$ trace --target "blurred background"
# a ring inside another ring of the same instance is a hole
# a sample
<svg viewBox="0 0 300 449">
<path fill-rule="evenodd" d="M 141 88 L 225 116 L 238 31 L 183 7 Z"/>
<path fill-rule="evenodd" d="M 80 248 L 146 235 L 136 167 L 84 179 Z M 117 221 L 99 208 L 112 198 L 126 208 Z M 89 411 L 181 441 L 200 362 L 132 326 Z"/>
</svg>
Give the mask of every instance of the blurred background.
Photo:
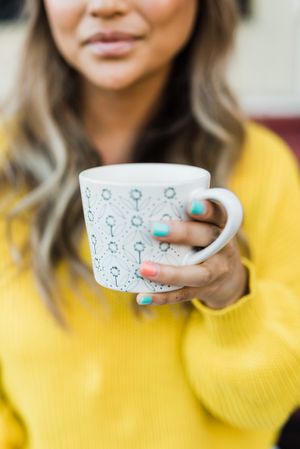
<svg viewBox="0 0 300 449">
<path fill-rule="evenodd" d="M 248 116 L 257 121 L 263 123 L 284 138 L 289 144 L 300 161 L 300 0 L 237 0 L 241 11 L 241 24 L 239 29 L 237 43 L 232 63 L 230 67 L 229 78 Z M 10 91 L 18 64 L 26 23 L 14 20 L 23 0 L 0 0 L 0 103 L 4 101 Z M 282 432 L 279 442 L 280 449 L 300 449 L 300 412 L 296 412 L 287 423 Z"/>
</svg>

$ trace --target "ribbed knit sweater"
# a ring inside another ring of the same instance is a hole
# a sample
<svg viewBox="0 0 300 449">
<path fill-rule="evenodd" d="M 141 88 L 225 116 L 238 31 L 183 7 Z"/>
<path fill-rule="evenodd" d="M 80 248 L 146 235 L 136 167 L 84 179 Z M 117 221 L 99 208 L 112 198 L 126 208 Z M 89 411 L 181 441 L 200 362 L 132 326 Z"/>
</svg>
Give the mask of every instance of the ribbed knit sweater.
<svg viewBox="0 0 300 449">
<path fill-rule="evenodd" d="M 276 434 L 289 415 L 300 403 L 300 188 L 297 162 L 291 151 L 279 138 L 257 125 L 249 124 L 244 151 L 231 176 L 228 187 L 239 196 L 244 208 L 243 228 L 250 244 L 251 257 L 241 256 L 249 272 L 249 293 L 232 306 L 217 311 L 204 306 L 200 298 L 192 300 L 193 308 L 189 314 L 183 314 L 179 305 L 147 306 L 155 312 L 152 318 L 136 318 L 129 305 L 134 295 L 99 288 L 106 299 L 106 307 L 82 280 L 78 285 L 89 307 L 84 306 L 66 281 L 64 289 L 71 331 L 67 334 L 55 322 L 42 301 L 30 268 L 19 275 L 9 251 L 2 216 L 0 225 L 0 449 L 270 449 Z M 87 237 L 85 232 L 79 244 L 82 257 L 91 265 Z M 15 224 L 14 231 L 17 240 L 22 241 L 27 233 L 27 223 L 23 221 Z M 62 282 L 67 278 L 67 269 L 64 261 L 57 271 Z M 2 134 L 0 146 L 4 150 L 4 138 Z"/>
</svg>

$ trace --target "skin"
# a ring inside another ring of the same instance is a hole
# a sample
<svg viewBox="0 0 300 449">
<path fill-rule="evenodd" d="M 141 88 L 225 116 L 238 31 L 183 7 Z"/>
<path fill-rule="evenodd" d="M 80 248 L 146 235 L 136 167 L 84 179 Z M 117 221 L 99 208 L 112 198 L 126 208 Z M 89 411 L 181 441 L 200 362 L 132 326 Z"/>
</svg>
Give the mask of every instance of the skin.
<svg viewBox="0 0 300 449">
<path fill-rule="evenodd" d="M 81 75 L 82 85 L 82 119 L 94 145 L 101 153 L 105 163 L 125 162 L 129 160 L 135 139 L 138 132 L 155 108 L 168 76 L 173 58 L 187 41 L 192 30 L 199 0 L 62 0 L 43 0 L 53 37 L 59 51 L 69 64 L 73 66 Z M 84 43 L 85 39 L 100 31 L 110 31 L 113 30 L 125 31 L 143 37 L 130 55 L 120 58 L 105 58 L 94 55 Z"/>
<path fill-rule="evenodd" d="M 144 277 L 160 283 L 182 286 L 184 287 L 172 292 L 155 294 L 151 294 L 153 305 L 173 304 L 198 298 L 208 307 L 214 309 L 221 309 L 232 305 L 243 296 L 249 293 L 248 288 L 248 272 L 242 264 L 239 250 L 236 238 L 233 238 L 222 250 L 202 263 L 196 265 L 175 267 L 167 265 L 150 264 L 158 273 L 153 276 L 148 276 L 148 262 L 141 264 L 140 272 Z M 157 240 L 184 245 L 205 247 L 212 243 L 220 233 L 226 222 L 226 212 L 220 204 L 204 200 L 205 212 L 200 216 L 191 213 L 189 204 L 187 211 L 193 221 L 181 222 L 169 222 L 171 231 L 168 237 L 153 237 Z M 141 294 L 137 296 L 138 303 L 142 298 L 145 294 Z"/>
<path fill-rule="evenodd" d="M 187 42 L 193 29 L 198 8 L 202 4 L 197 0 L 43 0 L 53 38 L 59 51 L 64 58 L 81 76 L 82 120 L 91 141 L 100 154 L 104 164 L 130 162 L 134 142 L 138 132 L 153 112 L 158 104 L 161 92 L 167 81 L 173 59 Z M 145 270 L 146 264 L 141 264 L 140 271 L 143 276 L 161 283 L 183 286 L 179 291 L 152 295 L 153 305 L 159 305 L 188 301 L 198 297 L 208 307 L 218 309 L 226 307 L 234 303 L 246 293 L 248 283 L 247 272 L 242 264 L 236 238 L 234 238 L 220 252 L 201 264 L 187 267 L 176 267 L 164 265 L 156 265 L 156 274 L 150 277 Z M 191 222 L 172 222 L 170 235 L 165 238 L 152 237 L 162 241 L 186 244 L 192 246 L 206 246 L 213 241 L 224 226 L 226 218 L 224 209 L 218 204 L 205 201 L 206 211 L 201 217 L 190 214 Z M 84 41 L 97 32 L 113 30 L 125 31 L 142 36 L 134 50 L 125 56 L 109 57 L 95 55 Z M 137 301 L 143 296 L 138 294 Z"/>
</svg>

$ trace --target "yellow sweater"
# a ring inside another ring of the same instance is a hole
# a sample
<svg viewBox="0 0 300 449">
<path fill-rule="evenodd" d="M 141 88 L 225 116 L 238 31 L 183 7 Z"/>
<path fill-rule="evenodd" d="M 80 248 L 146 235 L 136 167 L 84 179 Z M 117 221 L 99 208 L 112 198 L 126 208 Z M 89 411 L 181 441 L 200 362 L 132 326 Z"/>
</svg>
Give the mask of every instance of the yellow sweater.
<svg viewBox="0 0 300 449">
<path fill-rule="evenodd" d="M 102 307 L 94 294 L 82 282 L 81 289 L 87 299 L 91 312 L 84 307 L 67 287 L 71 333 L 65 333 L 57 326 L 41 301 L 30 271 L 14 277 L 15 267 L 9 255 L 2 219 L 0 233 L 0 449 L 269 449 L 280 427 L 300 401 L 300 192 L 297 162 L 291 152 L 280 139 L 257 125 L 249 124 L 244 154 L 231 177 L 229 188 L 239 196 L 244 208 L 244 229 L 248 237 L 252 253 L 252 261 L 242 258 L 250 273 L 250 293 L 232 306 L 220 311 L 211 310 L 194 299 L 192 313 L 186 316 L 174 313 L 179 305 L 155 307 L 156 317 L 137 320 L 129 306 L 132 295 L 103 289 L 109 308 Z M 89 261 L 88 243 L 85 233 L 80 243 L 83 256 Z M 24 225 L 18 224 L 16 233 L 21 239 Z M 59 275 L 67 275 L 63 264 Z"/>
</svg>

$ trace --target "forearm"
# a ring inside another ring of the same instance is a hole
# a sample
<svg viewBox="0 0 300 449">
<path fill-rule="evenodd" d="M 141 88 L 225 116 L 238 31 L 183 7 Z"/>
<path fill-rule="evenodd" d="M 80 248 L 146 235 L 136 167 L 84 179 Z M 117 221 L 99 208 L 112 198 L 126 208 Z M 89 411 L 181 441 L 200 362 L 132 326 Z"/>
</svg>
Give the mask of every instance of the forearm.
<svg viewBox="0 0 300 449">
<path fill-rule="evenodd" d="M 197 310 L 192 314 L 183 343 L 183 350 L 185 365 L 191 384 L 202 403 L 217 417 L 239 428 L 254 429 L 275 429 L 283 423 L 289 414 L 300 402 L 300 328 L 299 324 L 300 302 L 294 293 L 282 285 L 273 281 L 257 281 L 252 265 L 250 276 L 250 293 L 232 306 L 221 310 L 210 310 L 198 301 L 194 301 Z"/>
</svg>

